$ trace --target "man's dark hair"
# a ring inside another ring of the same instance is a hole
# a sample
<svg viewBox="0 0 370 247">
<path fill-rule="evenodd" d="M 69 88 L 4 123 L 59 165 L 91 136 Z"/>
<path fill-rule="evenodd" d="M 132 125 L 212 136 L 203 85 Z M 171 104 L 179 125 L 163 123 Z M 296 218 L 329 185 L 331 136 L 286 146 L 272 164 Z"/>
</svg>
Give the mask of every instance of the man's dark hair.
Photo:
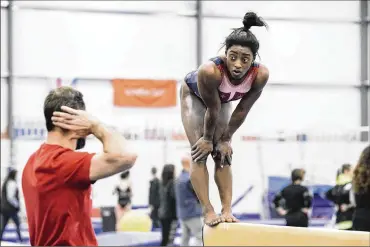
<svg viewBox="0 0 370 247">
<path fill-rule="evenodd" d="M 17 171 L 18 170 L 12 169 L 11 168 L 7 176 L 7 178 L 10 180 L 15 180 L 16 179 Z"/>
<path fill-rule="evenodd" d="M 61 111 L 61 106 L 67 106 L 79 110 L 85 110 L 85 104 L 83 98 L 83 94 L 77 90 L 71 87 L 63 86 L 50 91 L 46 97 L 44 103 L 44 114 L 46 123 L 46 127 L 48 132 L 52 131 L 55 127 L 51 119 L 54 111 Z"/>
<path fill-rule="evenodd" d="M 346 171 L 350 171 L 352 166 L 350 165 L 352 164 L 343 164 L 341 168 L 341 173 L 344 173 Z"/>
<path fill-rule="evenodd" d="M 294 169 L 291 174 L 291 178 L 292 182 L 294 182 L 298 180 L 303 180 L 305 174 L 305 170 L 303 169 Z"/>
</svg>

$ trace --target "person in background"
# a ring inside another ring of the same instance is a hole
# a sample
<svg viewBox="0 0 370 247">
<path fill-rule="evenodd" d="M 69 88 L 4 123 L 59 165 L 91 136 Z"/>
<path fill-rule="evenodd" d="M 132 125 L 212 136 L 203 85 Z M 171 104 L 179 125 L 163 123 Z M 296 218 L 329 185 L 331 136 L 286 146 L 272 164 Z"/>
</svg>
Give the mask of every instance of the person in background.
<svg viewBox="0 0 370 247">
<path fill-rule="evenodd" d="M 292 184 L 289 185 L 276 195 L 273 201 L 275 207 L 277 211 L 280 215 L 285 216 L 287 226 L 304 227 L 308 227 L 308 211 L 312 204 L 312 196 L 309 191 L 307 187 L 301 185 L 304 179 L 305 171 L 302 169 L 294 169 L 291 174 Z M 285 208 L 283 208 L 282 204 L 285 204 Z"/>
<path fill-rule="evenodd" d="M 195 246 L 202 246 L 202 226 L 203 228 L 202 219 L 202 208 L 194 190 L 190 180 L 190 176 L 191 156 L 188 156 L 184 156 L 181 161 L 182 165 L 182 171 L 175 183 L 176 198 L 177 212 L 177 216 L 180 221 L 182 231 L 181 240 L 181 246 L 189 246 L 190 236 L 193 235 L 196 240 Z"/>
<path fill-rule="evenodd" d="M 354 211 L 354 205 L 351 204 L 350 199 L 350 193 L 352 186 L 352 174 L 353 176 L 352 167 L 350 164 L 343 164 L 341 168 L 337 177 L 337 181 L 335 186 L 326 192 L 326 198 L 331 201 L 336 205 L 335 226 L 336 229 L 345 230 L 352 230 L 352 219 Z"/>
<path fill-rule="evenodd" d="M 358 231 L 365 231 L 370 232 L 370 145 L 368 145 L 362 152 L 359 160 L 357 165 L 354 170 L 354 174 L 352 183 L 353 187 L 352 190 L 353 192 L 351 197 L 355 207 L 353 218 L 353 224 L 352 229 Z"/>
<path fill-rule="evenodd" d="M 152 167 L 151 172 L 153 178 L 150 182 L 149 191 L 149 202 L 150 212 L 150 216 L 152 220 L 154 229 L 155 228 L 159 228 L 160 226 L 159 218 L 158 216 L 158 212 L 160 204 L 160 197 L 159 193 L 160 181 L 156 174 L 157 174 L 157 170 L 156 167 Z"/>
<path fill-rule="evenodd" d="M 132 190 L 130 178 L 130 171 L 126 171 L 120 174 L 120 183 L 115 187 L 114 194 L 118 194 L 118 206 L 116 212 L 116 220 L 117 224 L 118 224 L 124 213 L 130 210 L 132 195 Z"/>
<path fill-rule="evenodd" d="M 161 246 L 172 246 L 175 236 L 177 225 L 176 201 L 174 180 L 175 176 L 175 166 L 172 164 L 167 164 L 163 166 L 162 176 L 162 180 L 160 184 L 160 201 L 161 201 L 159 209 L 159 218 L 161 223 L 162 229 L 162 235 Z"/>
<path fill-rule="evenodd" d="M 17 182 L 16 183 L 17 170 L 10 168 L 7 176 L 4 181 L 1 191 L 1 225 L 0 240 L 4 239 L 3 238 L 3 234 L 8 223 L 11 218 L 16 225 L 16 229 L 19 241 L 22 242 L 22 238 L 20 228 L 20 222 L 19 218 L 18 213 L 20 209 L 19 192 L 19 188 Z"/>
</svg>

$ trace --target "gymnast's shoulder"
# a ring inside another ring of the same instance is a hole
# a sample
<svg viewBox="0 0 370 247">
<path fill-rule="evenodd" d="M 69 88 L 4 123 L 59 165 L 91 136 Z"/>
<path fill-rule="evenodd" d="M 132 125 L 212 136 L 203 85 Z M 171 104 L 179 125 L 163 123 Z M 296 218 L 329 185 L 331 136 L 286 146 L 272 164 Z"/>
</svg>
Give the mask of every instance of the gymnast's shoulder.
<svg viewBox="0 0 370 247">
<path fill-rule="evenodd" d="M 206 62 L 199 66 L 198 71 L 198 75 L 200 79 L 200 82 L 205 82 L 204 80 L 217 82 L 221 80 L 222 77 L 220 72 L 214 62 L 210 61 L 206 61 Z"/>
<path fill-rule="evenodd" d="M 262 89 L 267 83 L 269 79 L 269 72 L 268 68 L 264 65 L 263 64 L 259 64 L 259 67 L 257 75 L 255 80 L 253 84 L 254 89 L 255 88 L 259 88 Z"/>
</svg>

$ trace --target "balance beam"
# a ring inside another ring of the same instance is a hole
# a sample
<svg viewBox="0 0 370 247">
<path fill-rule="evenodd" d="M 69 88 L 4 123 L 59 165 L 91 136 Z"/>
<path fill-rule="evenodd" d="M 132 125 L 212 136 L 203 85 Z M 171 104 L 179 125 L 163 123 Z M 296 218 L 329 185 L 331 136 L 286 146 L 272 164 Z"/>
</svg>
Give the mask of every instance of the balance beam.
<svg viewBox="0 0 370 247">
<path fill-rule="evenodd" d="M 204 246 L 370 246 L 370 233 L 367 232 L 349 231 L 321 228 L 305 228 L 281 226 L 276 226 L 259 224 L 241 223 L 222 223 L 215 227 L 204 226 L 203 231 L 203 240 Z"/>
</svg>

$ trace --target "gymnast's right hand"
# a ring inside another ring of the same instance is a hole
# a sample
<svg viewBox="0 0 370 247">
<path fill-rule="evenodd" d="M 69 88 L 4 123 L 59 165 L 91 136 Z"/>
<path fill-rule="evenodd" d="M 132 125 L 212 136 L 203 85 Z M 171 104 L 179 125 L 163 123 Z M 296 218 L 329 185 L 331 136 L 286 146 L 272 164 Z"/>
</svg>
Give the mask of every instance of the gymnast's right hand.
<svg viewBox="0 0 370 247">
<path fill-rule="evenodd" d="M 63 112 L 54 111 L 52 119 L 54 125 L 64 129 L 71 130 L 75 132 L 78 137 L 84 137 L 94 133 L 95 129 L 99 126 L 99 120 L 83 110 L 78 110 L 71 108 L 67 106 L 62 106 L 61 109 Z"/>
<path fill-rule="evenodd" d="M 213 150 L 213 142 L 208 140 L 205 140 L 202 136 L 192 147 L 191 156 L 192 154 L 192 159 L 196 162 L 197 162 L 203 159 L 207 158 L 207 157 Z"/>
</svg>

